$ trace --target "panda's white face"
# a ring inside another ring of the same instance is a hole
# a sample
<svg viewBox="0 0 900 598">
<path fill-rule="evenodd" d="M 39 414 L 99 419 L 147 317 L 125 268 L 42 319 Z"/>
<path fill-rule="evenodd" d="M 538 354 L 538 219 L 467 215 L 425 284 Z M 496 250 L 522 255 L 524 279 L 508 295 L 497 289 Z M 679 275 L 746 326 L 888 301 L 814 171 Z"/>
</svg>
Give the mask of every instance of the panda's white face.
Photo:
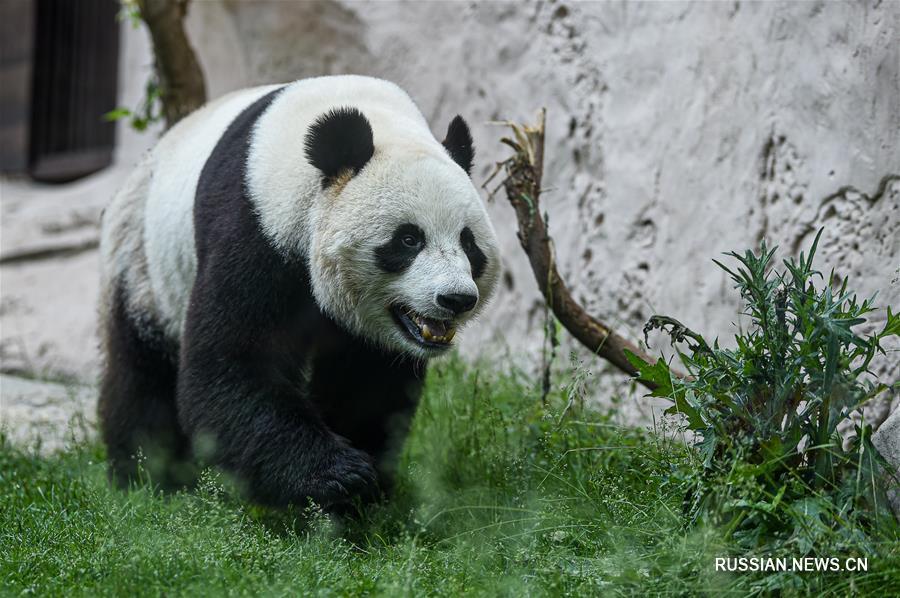
<svg viewBox="0 0 900 598">
<path fill-rule="evenodd" d="M 494 291 L 499 271 L 497 240 L 483 204 L 469 177 L 474 153 L 469 127 L 459 115 L 451 121 L 443 142 L 437 142 L 426 121 L 408 95 L 393 84 L 362 78 L 350 78 L 345 90 L 323 82 L 321 86 L 289 86 L 257 122 L 248 159 L 247 185 L 264 233 L 285 257 L 303 257 L 308 264 L 312 289 L 318 306 L 338 323 L 372 344 L 418 358 L 434 356 L 452 346 L 456 332 L 480 312 Z"/>
<path fill-rule="evenodd" d="M 429 357 L 443 352 L 452 345 L 455 333 L 479 313 L 495 289 L 499 266 L 496 238 L 480 198 L 466 173 L 447 157 L 409 147 L 394 147 L 377 151 L 356 176 L 339 179 L 326 188 L 315 212 L 309 259 L 313 290 L 319 305 L 337 321 L 373 343 L 417 357 Z"/>
</svg>

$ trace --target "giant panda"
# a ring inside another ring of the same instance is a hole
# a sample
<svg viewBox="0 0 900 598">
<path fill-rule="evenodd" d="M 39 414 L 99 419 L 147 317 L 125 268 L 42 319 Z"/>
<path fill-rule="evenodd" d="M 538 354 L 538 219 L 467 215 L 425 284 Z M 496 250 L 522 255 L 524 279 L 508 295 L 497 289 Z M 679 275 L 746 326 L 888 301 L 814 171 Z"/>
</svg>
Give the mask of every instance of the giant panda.
<svg viewBox="0 0 900 598">
<path fill-rule="evenodd" d="M 103 371 L 98 414 L 114 481 L 126 485 L 146 469 L 160 486 L 186 484 L 194 462 L 215 465 L 232 474 L 255 502 L 276 506 L 314 501 L 325 506 L 374 496 L 391 485 L 392 456 L 418 401 L 427 361 L 452 347 L 455 332 L 476 316 L 494 292 L 499 266 L 497 240 L 484 206 L 470 179 L 474 151 L 468 125 L 458 116 L 449 123 L 444 141 L 438 143 L 413 100 L 394 83 L 362 76 L 327 76 L 234 92 L 202 108 L 175 125 L 141 161 L 103 214 L 101 239 Z"/>
</svg>

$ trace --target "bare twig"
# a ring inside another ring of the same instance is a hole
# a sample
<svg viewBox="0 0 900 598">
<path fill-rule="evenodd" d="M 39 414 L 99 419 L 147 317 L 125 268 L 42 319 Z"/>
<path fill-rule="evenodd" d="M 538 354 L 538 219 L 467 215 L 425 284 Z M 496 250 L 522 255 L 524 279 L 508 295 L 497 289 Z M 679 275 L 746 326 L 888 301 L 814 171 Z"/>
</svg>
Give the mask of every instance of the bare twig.
<svg viewBox="0 0 900 598">
<path fill-rule="evenodd" d="M 541 110 L 538 124 L 533 126 L 521 125 L 510 122 L 503 123 L 511 128 L 514 137 L 500 140 L 513 149 L 514 155 L 498 165 L 498 170 L 505 171 L 506 177 L 502 184 L 506 191 L 507 198 L 515 211 L 518 223 L 518 238 L 529 259 L 538 286 L 549 307 L 562 325 L 580 342 L 593 352 L 629 375 L 636 376 L 638 372 L 625 355 L 626 349 L 650 364 L 655 361 L 638 347 L 618 334 L 605 324 L 587 313 L 581 305 L 573 299 L 557 269 L 553 242 L 548 232 L 545 216 L 541 214 L 540 199 L 543 170 L 545 110 Z M 646 387 L 654 389 L 653 382 L 637 379 Z"/>
<path fill-rule="evenodd" d="M 206 102 L 206 93 L 204 76 L 198 60 L 185 32 L 183 20 L 187 13 L 189 0 L 137 0 L 142 20 L 147 24 L 153 44 L 157 74 L 159 78 L 162 104 L 167 127 L 171 127 L 182 118 Z"/>
</svg>

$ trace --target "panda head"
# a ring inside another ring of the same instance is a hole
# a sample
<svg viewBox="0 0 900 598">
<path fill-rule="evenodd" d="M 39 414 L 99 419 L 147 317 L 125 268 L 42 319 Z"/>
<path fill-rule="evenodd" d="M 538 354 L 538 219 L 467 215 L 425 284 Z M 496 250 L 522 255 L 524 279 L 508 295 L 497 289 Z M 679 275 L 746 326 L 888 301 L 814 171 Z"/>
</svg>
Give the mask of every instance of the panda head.
<svg viewBox="0 0 900 598">
<path fill-rule="evenodd" d="M 455 333 L 481 311 L 495 288 L 499 267 L 496 237 L 480 197 L 469 178 L 474 152 L 468 127 L 460 116 L 452 120 L 442 146 L 430 134 L 374 137 L 369 120 L 355 108 L 339 108 L 322 115 L 308 128 L 305 140 L 305 156 L 321 178 L 311 220 L 308 258 L 314 294 L 321 308 L 349 330 L 382 347 L 418 358 L 432 357 L 451 347 Z"/>
</svg>

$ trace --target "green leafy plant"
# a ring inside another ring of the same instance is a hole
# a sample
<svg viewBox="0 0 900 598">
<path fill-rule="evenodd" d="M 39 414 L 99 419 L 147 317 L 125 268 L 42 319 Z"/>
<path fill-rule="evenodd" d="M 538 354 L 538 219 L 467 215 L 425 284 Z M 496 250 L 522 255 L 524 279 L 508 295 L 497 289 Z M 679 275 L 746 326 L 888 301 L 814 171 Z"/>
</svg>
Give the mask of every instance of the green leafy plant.
<svg viewBox="0 0 900 598">
<path fill-rule="evenodd" d="M 127 119 L 131 127 L 137 131 L 144 132 L 150 125 L 163 120 L 162 109 L 160 98 L 161 91 L 156 77 L 152 76 L 146 83 L 144 96 L 138 107 L 133 110 L 125 107 L 118 107 L 104 114 L 103 118 L 107 121 L 116 121 L 122 119 Z"/>
<path fill-rule="evenodd" d="M 136 29 L 140 27 L 142 20 L 140 9 L 137 0 L 120 0 L 120 8 L 117 14 L 117 20 L 120 22 L 128 21 L 132 28 Z"/>
<path fill-rule="evenodd" d="M 148 79 L 145 85 L 145 93 L 138 106 L 134 110 L 121 106 L 117 107 L 103 115 L 103 119 L 108 122 L 127 119 L 131 127 L 138 132 L 143 132 L 151 125 L 163 120 L 160 83 L 157 76 L 153 74 Z M 143 22 L 139 6 L 136 0 L 121 0 L 121 5 L 116 19 L 121 22 L 127 21 L 133 29 L 139 28 Z"/>
<path fill-rule="evenodd" d="M 734 269 L 715 261 L 733 280 L 752 325 L 735 335 L 735 348 L 719 347 L 670 317 L 654 316 L 645 327 L 645 334 L 657 328 L 669 334 L 689 375 L 677 378 L 662 358 L 652 365 L 630 355 L 642 378 L 658 384 L 651 395 L 672 400 L 668 413 L 682 414 L 686 428 L 694 432 L 702 468 L 684 474 L 690 482 L 684 506 L 692 522 L 702 517 L 723 525 L 745 546 L 790 545 L 808 554 L 825 536 L 839 540 L 887 513 L 878 467 L 884 463 L 871 443 L 871 426 L 861 418 L 844 438 L 837 425 L 889 387 L 875 380 L 869 369 L 872 359 L 883 351 L 882 340 L 900 334 L 900 317 L 888 307 L 884 327 L 867 335 L 857 331 L 875 309 L 872 298 L 861 301 L 847 287 L 847 281 L 834 286 L 834 272 L 826 279 L 812 267 L 821 229 L 807 256 L 783 261 L 784 270 L 773 269 L 774 248 L 727 254 L 739 263 Z"/>
</svg>

